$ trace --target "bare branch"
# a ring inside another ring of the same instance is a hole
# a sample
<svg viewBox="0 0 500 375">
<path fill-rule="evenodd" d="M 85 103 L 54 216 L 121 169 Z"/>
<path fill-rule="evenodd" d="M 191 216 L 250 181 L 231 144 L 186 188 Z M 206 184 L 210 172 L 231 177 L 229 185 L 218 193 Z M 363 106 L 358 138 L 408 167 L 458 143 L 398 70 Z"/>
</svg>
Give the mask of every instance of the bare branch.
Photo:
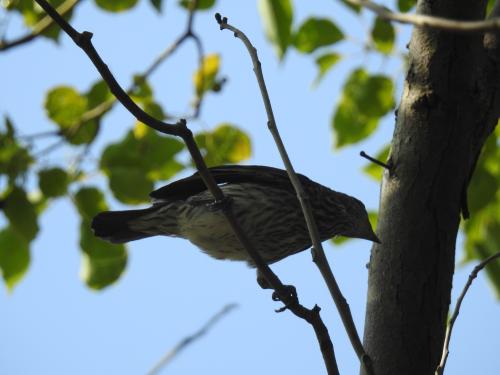
<svg viewBox="0 0 500 375">
<path fill-rule="evenodd" d="M 193 30 L 195 10 L 197 8 L 193 7 L 189 11 L 186 28 L 184 32 L 176 38 L 177 39 L 158 55 L 156 59 L 145 69 L 143 73 L 138 75 L 140 79 L 145 80 L 156 71 L 159 66 L 167 59 L 174 54 L 185 41 L 192 38 L 195 42 L 198 53 L 198 64 L 200 68 L 204 58 L 203 47 L 197 34 Z M 117 97 L 112 97 L 84 113 L 79 123 L 75 124 L 66 131 L 70 135 L 75 134 L 81 127 L 85 123 L 91 120 L 99 117 L 103 115 L 113 107 L 117 100 Z M 202 99 L 197 95 L 195 99 L 194 109 L 192 118 L 197 118 L 199 115 Z M 137 87 L 137 80 L 125 91 L 129 96 Z"/>
<path fill-rule="evenodd" d="M 368 0 L 345 0 L 351 4 L 364 7 L 374 12 L 379 18 L 389 21 L 393 21 L 404 24 L 409 24 L 421 27 L 426 27 L 455 32 L 467 33 L 484 32 L 500 29 L 500 18 L 496 17 L 485 20 L 471 21 L 456 20 L 445 18 L 425 15 L 423 14 L 414 14 L 395 12 L 384 6 Z"/>
<path fill-rule="evenodd" d="M 43 18 L 37 23 L 33 26 L 31 31 L 25 35 L 17 38 L 10 41 L 4 40 L 0 40 L 0 52 L 13 48 L 31 41 L 39 36 L 54 24 L 54 20 L 48 15 Z M 57 10 L 58 13 L 63 16 L 72 10 L 81 0 L 67 0 L 58 7 Z"/>
<path fill-rule="evenodd" d="M 235 37 L 240 39 L 243 42 L 249 53 L 253 64 L 253 68 L 261 93 L 268 118 L 268 127 L 272 135 L 284 164 L 291 182 L 295 190 L 303 212 L 313 247 L 313 260 L 318 267 L 326 283 L 336 305 L 354 349 L 363 366 L 367 365 L 367 373 L 371 373 L 369 364 L 369 359 L 363 348 L 362 344 L 354 324 L 348 303 L 343 296 L 334 277 L 323 250 L 317 226 L 312 211 L 308 196 L 305 192 L 289 158 L 288 154 L 279 133 L 276 123 L 270 99 L 267 90 L 256 48 L 252 44 L 248 38 L 242 31 L 227 23 L 227 17 L 222 18 L 220 14 L 216 14 L 216 19 L 220 26 L 221 30 L 227 29 L 233 32 Z"/>
<path fill-rule="evenodd" d="M 296 295 L 290 292 L 290 288 L 285 287 L 280 280 L 272 271 L 262 258 L 241 228 L 232 211 L 230 201 L 226 199 L 222 191 L 211 175 L 205 163 L 191 131 L 187 128 L 185 120 L 180 120 L 174 124 L 165 123 L 147 114 L 136 104 L 118 83 L 91 43 L 92 34 L 88 32 L 79 33 L 55 11 L 53 7 L 45 0 L 35 0 L 60 26 L 87 55 L 99 72 L 111 91 L 126 109 L 144 124 L 162 133 L 181 137 L 185 144 L 198 171 L 208 190 L 212 194 L 240 243 L 247 252 L 251 260 L 256 266 L 259 272 L 272 287 L 279 298 L 289 310 L 312 325 L 314 329 L 324 357 L 327 368 L 329 374 L 337 375 L 338 371 L 330 338 L 326 327 L 319 316 L 320 308 L 316 306 L 312 309 L 307 309 L 300 304 Z"/>
<path fill-rule="evenodd" d="M 198 340 L 208 333 L 209 331 L 216 323 L 227 315 L 237 307 L 237 304 L 232 303 L 225 306 L 218 312 L 214 315 L 198 330 L 192 334 L 184 338 L 177 343 L 174 347 L 167 351 L 164 355 L 147 373 L 147 375 L 153 375 L 157 374 L 166 366 L 178 355 L 191 344 L 197 340 Z"/>
<path fill-rule="evenodd" d="M 447 329 L 443 347 L 441 360 L 435 372 L 435 375 L 443 375 L 444 370 L 449 353 L 449 345 L 454 324 L 459 314 L 461 306 L 467 292 L 480 271 L 491 262 L 500 257 L 500 252 L 499 252 L 485 259 L 476 266 L 470 274 L 466 283 L 458 299 L 453 313 L 450 319 Z"/>
</svg>

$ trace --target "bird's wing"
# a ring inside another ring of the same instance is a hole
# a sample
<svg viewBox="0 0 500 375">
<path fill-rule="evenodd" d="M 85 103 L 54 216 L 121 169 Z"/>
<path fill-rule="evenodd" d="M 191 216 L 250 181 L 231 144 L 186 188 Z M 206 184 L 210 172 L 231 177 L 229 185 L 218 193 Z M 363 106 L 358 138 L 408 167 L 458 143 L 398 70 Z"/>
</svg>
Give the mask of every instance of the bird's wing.
<svg viewBox="0 0 500 375">
<path fill-rule="evenodd" d="M 209 168 L 210 172 L 217 184 L 250 182 L 279 187 L 286 189 L 293 189 L 288 177 L 286 171 L 272 167 L 262 166 L 253 166 L 228 165 Z M 182 200 L 206 190 L 206 186 L 197 171 L 192 176 L 179 180 L 153 191 L 149 196 L 156 201 L 165 201 Z M 303 183 L 310 182 L 308 178 L 299 174 L 299 177 Z"/>
</svg>

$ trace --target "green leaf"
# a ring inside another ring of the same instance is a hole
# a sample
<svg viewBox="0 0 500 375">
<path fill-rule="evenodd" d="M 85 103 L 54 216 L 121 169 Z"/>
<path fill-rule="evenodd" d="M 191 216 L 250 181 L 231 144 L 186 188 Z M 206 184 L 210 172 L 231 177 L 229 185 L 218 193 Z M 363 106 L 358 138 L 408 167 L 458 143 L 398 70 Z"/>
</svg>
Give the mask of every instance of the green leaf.
<svg viewBox="0 0 500 375">
<path fill-rule="evenodd" d="M 144 172 L 137 168 L 113 168 L 108 175 L 109 179 L 109 186 L 115 197 L 117 199 L 121 202 L 128 204 L 138 204 L 150 201 L 149 200 L 149 193 L 154 189 L 154 183 Z"/>
<path fill-rule="evenodd" d="M 175 157 L 184 147 L 183 143 L 171 137 L 160 136 L 154 131 L 142 124 L 138 123 L 134 130 L 130 131 L 122 141 L 107 146 L 101 157 L 100 167 L 109 178 L 110 187 L 115 197 L 125 203 L 134 204 L 148 201 L 148 195 L 156 181 L 170 178 L 179 171 L 183 169 L 183 165 L 176 161 Z"/>
<path fill-rule="evenodd" d="M 370 162 L 363 168 L 363 172 L 364 172 L 376 181 L 380 181 L 382 179 L 384 168 L 374 163 Z M 381 149 L 375 156 L 375 159 L 384 162 L 388 159 L 390 152 L 390 145 L 388 144 Z"/>
<path fill-rule="evenodd" d="M 113 283 L 122 275 L 127 263 L 127 253 L 124 245 L 120 245 L 112 244 L 95 237 L 90 228 L 90 221 L 86 220 L 82 220 L 80 228 L 80 246 L 82 250 L 82 262 L 80 276 L 91 289 L 101 289 Z"/>
<path fill-rule="evenodd" d="M 135 75 L 133 78 L 134 82 L 134 89 L 131 94 L 132 98 L 136 101 L 150 100 L 153 96 L 153 92 L 152 88 L 145 78 L 139 75 Z"/>
<path fill-rule="evenodd" d="M 52 89 L 48 92 L 45 103 L 45 108 L 50 119 L 54 121 L 59 127 L 65 138 L 72 144 L 77 145 L 91 142 L 95 137 L 99 128 L 99 124 L 98 119 L 84 121 L 83 116 L 87 111 L 95 106 L 89 107 L 89 104 L 94 104 L 100 95 L 104 95 L 102 87 L 97 84 L 91 88 L 90 93 L 85 96 L 80 95 L 75 89 L 67 86 L 60 86 Z M 88 103 L 90 98 L 93 103 Z"/>
<path fill-rule="evenodd" d="M 97 6 L 98 6 L 102 9 L 111 12 L 120 12 L 128 10 L 135 6 L 138 1 L 139 0 L 95 0 Z"/>
<path fill-rule="evenodd" d="M 293 43 L 297 50 L 303 53 L 310 53 L 321 47 L 333 44 L 343 39 L 344 35 L 338 27 L 328 19 L 324 18 L 309 18 L 303 23 L 295 34 L 293 39 Z"/>
<path fill-rule="evenodd" d="M 39 229 L 37 221 L 37 215 L 35 207 L 28 199 L 24 190 L 19 187 L 14 187 L 5 199 L 5 205 L 3 209 L 5 215 L 8 219 L 12 228 L 28 242 L 32 241 L 36 236 Z"/>
<path fill-rule="evenodd" d="M 361 6 L 359 5 L 353 4 L 346 0 L 341 0 L 342 3 L 346 6 L 352 10 L 356 13 L 360 13 L 361 9 Z"/>
<path fill-rule="evenodd" d="M 3 6 L 9 10 L 16 10 L 23 16 L 25 25 L 38 34 L 39 27 L 38 22 L 47 16 L 44 10 L 33 1 L 29 0 L 11 0 L 6 2 Z M 39 35 L 55 40 L 57 40 L 60 34 L 61 30 L 57 24 L 53 24 Z M 53 7 L 57 8 L 67 0 L 51 0 L 50 2 Z M 70 10 L 65 13 L 64 18 L 68 22 L 72 15 L 72 10 Z"/>
<path fill-rule="evenodd" d="M 82 260 L 81 277 L 90 288 L 95 289 L 101 289 L 115 282 L 121 275 L 126 267 L 127 259 L 127 254 L 124 245 L 114 245 L 95 237 L 91 230 L 91 221 L 93 217 L 99 213 L 108 209 L 102 192 L 96 188 L 92 187 L 83 187 L 75 194 L 74 201 L 76 206 L 82 218 L 80 229 L 80 246 L 82 250 Z"/>
<path fill-rule="evenodd" d="M 484 208 L 495 199 L 496 194 L 499 189 L 499 186 L 497 178 L 487 170 L 485 169 L 483 165 L 479 164 L 474 172 L 468 191 L 468 200 L 470 213 L 473 215 Z"/>
<path fill-rule="evenodd" d="M 393 50 L 395 39 L 395 32 L 393 27 L 391 23 L 382 19 L 377 17 L 374 24 L 371 34 L 376 48 L 381 52 L 385 54 L 390 54 Z"/>
<path fill-rule="evenodd" d="M 416 4 L 417 0 L 398 0 L 398 9 L 402 12 L 407 12 L 413 8 Z"/>
<path fill-rule="evenodd" d="M 353 71 L 344 86 L 344 90 L 339 104 L 332 120 L 332 125 L 336 135 L 336 143 L 335 147 L 339 148 L 343 146 L 361 141 L 372 133 L 377 126 L 380 118 L 391 110 L 394 106 L 394 102 L 393 93 L 394 89 L 392 81 L 387 77 L 380 75 L 370 75 L 363 69 L 358 69 Z"/>
<path fill-rule="evenodd" d="M 63 169 L 59 168 L 51 168 L 39 171 L 39 186 L 41 190 L 45 197 L 58 197 L 66 194 L 69 181 L 69 177 L 67 173 Z"/>
<path fill-rule="evenodd" d="M 20 281 L 28 269 L 30 261 L 29 242 L 10 227 L 0 230 L 0 269 L 5 283 L 8 289 L 12 290 L 16 284 Z"/>
<path fill-rule="evenodd" d="M 94 187 L 81 187 L 74 197 L 74 202 L 77 209 L 81 217 L 85 220 L 90 221 L 94 216 L 103 211 L 107 210 L 107 206 L 104 197 L 103 193 L 98 189 Z"/>
<path fill-rule="evenodd" d="M 289 0 L 259 0 L 259 10 L 266 36 L 273 46 L 279 58 L 282 59 L 291 41 L 291 30 L 293 18 L 293 11 L 292 2 Z"/>
<path fill-rule="evenodd" d="M 48 92 L 45 103 L 45 107 L 48 117 L 61 127 L 60 128 L 65 129 L 79 122 L 82 116 L 85 112 L 87 108 L 87 102 L 86 98 L 82 96 L 73 88 L 66 86 L 59 86 L 52 89 Z"/>
<path fill-rule="evenodd" d="M 196 9 L 199 10 L 207 10 L 213 7 L 215 3 L 215 0 L 198 0 L 198 3 Z M 192 0 L 182 0 L 178 2 L 180 6 L 186 9 L 190 9 L 194 6 L 194 1 Z"/>
<path fill-rule="evenodd" d="M 247 159 L 251 156 L 251 141 L 247 134 L 232 124 L 224 123 L 219 125 L 211 132 L 202 132 L 196 135 L 195 139 L 203 154 L 206 162 L 208 166 L 212 166 L 224 164 L 235 164 Z"/>
<path fill-rule="evenodd" d="M 162 9 L 162 0 L 150 0 L 151 3 L 155 9 L 158 13 L 161 13 Z"/>
<path fill-rule="evenodd" d="M 92 85 L 90 89 L 85 96 L 87 100 L 87 108 L 92 109 L 100 105 L 104 102 L 114 98 L 106 82 L 102 80 L 98 80 Z"/>
<path fill-rule="evenodd" d="M 317 85 L 328 71 L 338 62 L 341 58 L 340 54 L 334 53 L 327 53 L 320 56 L 315 59 L 316 64 L 318 68 L 318 74 L 313 83 L 313 85 Z"/>
<path fill-rule="evenodd" d="M 200 68 L 194 73 L 193 77 L 193 81 L 197 95 L 201 96 L 207 91 L 211 90 L 215 82 L 216 77 L 219 71 L 220 65 L 220 56 L 217 54 L 210 54 L 206 55 Z"/>
<path fill-rule="evenodd" d="M 6 132 L 0 132 L 0 175 L 4 174 L 8 176 L 10 181 L 13 182 L 17 176 L 27 171 L 33 160 L 28 150 L 17 143 L 17 139 L 15 136 L 15 130 L 13 125 L 9 118 L 6 116 L 5 121 Z"/>
</svg>

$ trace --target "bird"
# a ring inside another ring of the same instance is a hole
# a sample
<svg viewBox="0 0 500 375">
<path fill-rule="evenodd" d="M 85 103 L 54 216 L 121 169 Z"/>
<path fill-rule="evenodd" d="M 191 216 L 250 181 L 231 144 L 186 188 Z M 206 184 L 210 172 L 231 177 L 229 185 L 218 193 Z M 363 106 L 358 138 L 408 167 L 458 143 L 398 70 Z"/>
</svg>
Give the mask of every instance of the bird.
<svg viewBox="0 0 500 375">
<path fill-rule="evenodd" d="M 252 267 L 256 267 L 234 234 L 221 209 L 217 209 L 213 197 L 206 187 L 200 175 L 197 171 L 191 176 L 173 182 L 150 193 L 153 206 L 143 209 L 101 212 L 93 218 L 91 225 L 95 236 L 110 242 L 119 244 L 154 236 L 180 237 L 188 240 L 213 258 L 247 262 Z M 230 202 L 233 214 L 256 250 L 268 265 L 311 247 L 311 240 L 299 201 L 286 171 L 274 167 L 251 165 L 223 165 L 209 168 L 210 173 Z M 365 239 L 374 242 L 380 243 L 370 224 L 365 206 L 360 200 L 346 194 L 335 191 L 316 182 L 301 174 L 297 174 L 311 205 L 321 241 L 337 236 Z"/>
</svg>

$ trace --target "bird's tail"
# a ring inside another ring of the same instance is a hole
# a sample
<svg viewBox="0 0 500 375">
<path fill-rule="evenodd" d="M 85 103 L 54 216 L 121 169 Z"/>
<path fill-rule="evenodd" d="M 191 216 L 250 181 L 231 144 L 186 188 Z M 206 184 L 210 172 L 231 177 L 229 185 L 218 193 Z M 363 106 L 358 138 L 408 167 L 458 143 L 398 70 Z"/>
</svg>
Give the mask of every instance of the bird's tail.
<svg viewBox="0 0 500 375">
<path fill-rule="evenodd" d="M 97 237 L 113 243 L 123 243 L 162 234 L 165 235 L 174 235 L 177 224 L 173 215 L 166 215 L 165 212 L 169 208 L 162 205 L 156 205 L 149 208 L 136 210 L 116 211 L 109 211 L 100 213 L 93 218 L 91 227 Z"/>
</svg>

